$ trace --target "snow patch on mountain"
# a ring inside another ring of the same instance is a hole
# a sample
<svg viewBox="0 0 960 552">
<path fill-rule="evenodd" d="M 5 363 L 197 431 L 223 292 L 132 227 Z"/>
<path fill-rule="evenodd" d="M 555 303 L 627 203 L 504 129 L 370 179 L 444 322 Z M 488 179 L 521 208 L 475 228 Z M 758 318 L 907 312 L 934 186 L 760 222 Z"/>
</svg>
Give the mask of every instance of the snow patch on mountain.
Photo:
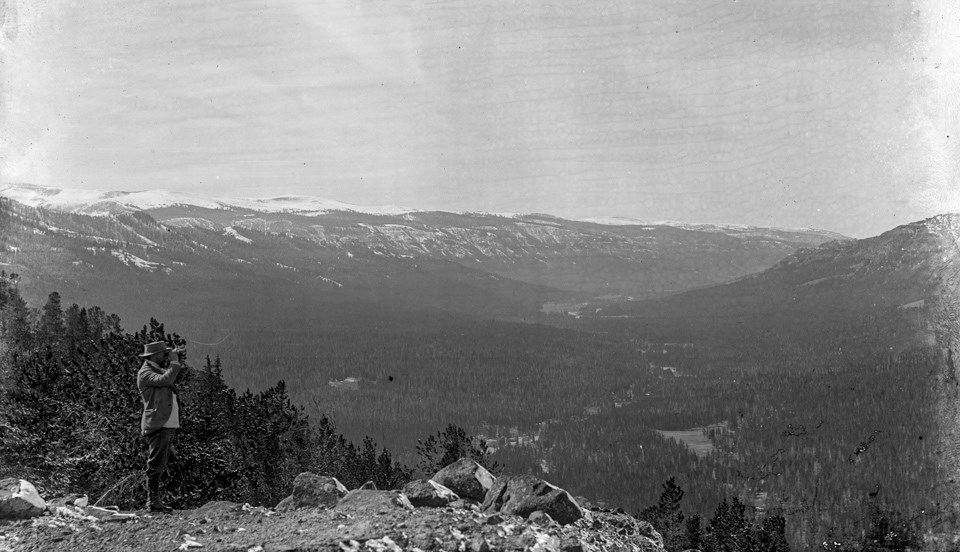
<svg viewBox="0 0 960 552">
<path fill-rule="evenodd" d="M 164 225 L 174 227 L 191 227 L 200 228 L 213 231 L 219 231 L 222 227 L 222 226 L 207 219 L 195 217 L 177 217 L 175 218 L 165 219 L 163 222 Z"/>
<path fill-rule="evenodd" d="M 597 224 L 615 226 L 647 226 L 651 224 L 649 221 L 641 221 L 636 219 L 621 217 L 590 217 L 578 219 L 576 221 Z"/>
<path fill-rule="evenodd" d="M 228 227 L 224 229 L 224 234 L 232 237 L 244 243 L 250 244 L 254 241 L 240 234 L 232 227 Z"/>
<path fill-rule="evenodd" d="M 13 184 L 0 188 L 0 196 L 9 198 L 29 206 L 92 215 L 115 214 L 117 210 L 151 210 L 180 205 L 219 210 L 249 210 L 272 213 L 286 213 L 312 216 L 337 211 L 346 211 L 377 215 L 398 215 L 410 213 L 416 210 L 400 206 L 385 205 L 381 206 L 357 206 L 342 202 L 307 196 L 287 196 L 267 198 L 230 198 L 216 199 L 189 192 L 175 192 L 167 190 L 152 190 L 128 192 L 120 191 L 65 189 L 28 184 Z"/>
<path fill-rule="evenodd" d="M 746 234 L 757 236 L 767 236 L 773 238 L 783 238 L 778 234 L 789 233 L 816 234 L 835 240 L 847 240 L 851 238 L 840 234 L 824 230 L 804 227 L 764 227 L 748 225 L 734 224 L 692 223 L 670 220 L 646 221 L 622 217 L 588 217 L 576 221 L 611 226 L 640 226 L 646 229 L 652 229 L 665 226 L 695 231 L 723 233 L 734 236 Z"/>
<path fill-rule="evenodd" d="M 337 281 L 327 277 L 320 275 L 319 275 L 315 278 L 324 282 L 329 283 L 334 285 L 338 288 L 342 288 L 343 284 Z"/>
<path fill-rule="evenodd" d="M 156 190 L 133 192 L 57 188 L 27 184 L 7 185 L 0 190 L 0 195 L 30 206 L 86 214 L 112 214 L 113 210 L 107 207 L 110 203 L 134 210 L 141 210 L 164 207 L 181 204 L 214 209 L 222 209 L 227 207 L 224 203 L 191 193 L 175 193 L 164 190 Z"/>
<path fill-rule="evenodd" d="M 416 211 L 407 207 L 389 205 L 373 206 L 359 206 L 341 202 L 308 196 L 283 196 L 270 198 L 235 198 L 224 201 L 233 206 L 261 212 L 298 214 L 305 216 L 313 216 L 336 211 L 346 211 L 377 215 L 402 215 Z"/>
<path fill-rule="evenodd" d="M 75 190 L 61 189 L 24 184 L 6 186 L 0 190 L 0 195 L 30 206 L 39 207 L 55 206 L 59 209 L 71 211 L 81 208 L 86 205 L 100 200 L 103 192 L 87 190 Z"/>
<path fill-rule="evenodd" d="M 137 256 L 121 250 L 112 250 L 111 254 L 119 259 L 124 264 L 128 266 L 152 272 L 161 269 L 165 272 L 169 273 L 172 270 L 168 268 L 164 268 L 162 264 L 145 260 Z"/>
</svg>

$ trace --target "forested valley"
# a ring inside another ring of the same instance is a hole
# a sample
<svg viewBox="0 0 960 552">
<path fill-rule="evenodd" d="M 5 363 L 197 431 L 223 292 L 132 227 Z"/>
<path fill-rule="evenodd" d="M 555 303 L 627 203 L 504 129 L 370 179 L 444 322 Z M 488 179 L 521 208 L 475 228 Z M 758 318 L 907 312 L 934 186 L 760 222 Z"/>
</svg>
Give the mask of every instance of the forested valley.
<svg viewBox="0 0 960 552">
<path fill-rule="evenodd" d="M 51 293 L 42 309 L 30 308 L 17 292 L 18 274 L 0 273 L 0 354 L 4 360 L 0 381 L 0 475 L 30 478 L 46 496 L 78 492 L 134 510 L 144 499 L 143 446 L 139 438 L 139 397 L 132 382 L 142 344 L 157 340 L 181 347 L 186 341 L 176 333 L 166 333 L 163 324 L 153 319 L 135 334 L 124 333 L 118 316 L 75 304 L 63 309 L 58 292 Z M 195 507 L 211 500 L 231 500 L 273 505 L 285 494 L 295 474 L 308 470 L 334 475 L 352 489 L 367 481 L 382 489 L 397 489 L 415 475 L 427 476 L 458 458 L 469 456 L 499 475 L 506 470 L 490 453 L 486 442 L 449 423 L 445 430 L 416 441 L 418 464 L 414 469 L 394 460 L 390 452 L 366 436 L 358 445 L 339 434 L 328 416 L 310 418 L 289 400 L 286 386 L 282 381 L 263 391 L 238 393 L 224 383 L 220 361 L 209 359 L 178 381 L 184 414 L 173 472 L 162 484 L 179 508 Z M 777 552 L 789 551 L 783 515 L 749 516 L 738 499 L 721 501 L 711 519 L 695 515 L 681 524 L 683 513 L 679 508 L 683 494 L 672 478 L 664 483 L 658 502 L 636 515 L 662 531 L 671 550 L 692 543 L 709 552 L 728 550 L 759 550 Z"/>
<path fill-rule="evenodd" d="M 300 371 L 287 372 L 296 385 L 264 384 L 265 374 L 232 374 L 260 392 L 236 393 L 225 384 L 220 359 L 204 359 L 191 376 L 180 495 L 188 503 L 217 496 L 256 497 L 266 503 L 278 499 L 284 482 L 308 466 L 320 466 L 355 486 L 370 479 L 385 487 L 398 484 L 424 462 L 415 444 L 446 426 L 460 425 L 479 438 L 457 437 L 507 473 L 536 473 L 593 503 L 657 518 L 676 544 L 689 543 L 709 527 L 710 514 L 750 520 L 783 519 L 783 532 L 798 550 L 831 542 L 834 550 L 860 550 L 881 525 L 897 528 L 909 544 L 925 532 L 948 530 L 956 524 L 956 510 L 944 489 L 938 487 L 933 381 L 952 372 L 952 355 L 931 346 L 894 351 L 870 338 L 859 346 L 839 333 L 819 349 L 758 349 L 747 355 L 741 343 L 726 350 L 706 350 L 692 342 L 657 342 L 519 324 L 499 333 L 450 326 L 431 339 L 397 334 L 394 341 L 363 342 L 359 333 L 345 331 L 334 358 L 314 358 Z M 16 276 L 4 276 L 2 288 L 6 404 L 33 404 L 33 409 L 5 409 L 3 457 L 6 465 L 31 465 L 34 476 L 51 488 L 82 487 L 106 493 L 120 481 L 132 500 L 137 488 L 129 478 L 140 467 L 135 418 L 139 401 L 131 384 L 139 344 L 157 338 L 187 343 L 155 321 L 132 335 L 122 332 L 119 318 L 98 308 L 62 307 L 54 293 L 42 309 L 29 309 L 16 292 Z M 885 311 L 865 320 L 908 329 L 918 318 Z M 701 446 L 688 446 L 677 433 L 702 427 Z M 103 447 L 102 431 L 113 435 L 119 447 Z M 321 372 L 326 382 L 308 369 L 318 365 L 338 368 Z M 266 354 L 265 345 L 251 343 L 251 354 Z M 234 428 L 221 416 L 224 411 L 239 420 Z M 96 416 L 79 415 L 82 404 Z"/>
</svg>

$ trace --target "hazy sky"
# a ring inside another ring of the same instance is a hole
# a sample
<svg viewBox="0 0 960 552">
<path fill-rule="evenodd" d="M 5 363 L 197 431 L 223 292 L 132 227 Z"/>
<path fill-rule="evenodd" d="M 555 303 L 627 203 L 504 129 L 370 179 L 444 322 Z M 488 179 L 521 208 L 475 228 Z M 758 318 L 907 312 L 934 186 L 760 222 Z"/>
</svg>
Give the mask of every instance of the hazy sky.
<svg viewBox="0 0 960 552">
<path fill-rule="evenodd" d="M 161 188 L 230 196 L 314 195 L 359 204 L 397 204 L 415 208 L 548 213 L 575 218 L 598 216 L 819 227 L 861 237 L 944 211 L 960 209 L 960 104 L 960 12 L 952 0 L 774 0 L 484 1 L 152 0 L 0 1 L 3 109 L 0 118 L 0 177 L 3 181 L 122 190 Z"/>
</svg>

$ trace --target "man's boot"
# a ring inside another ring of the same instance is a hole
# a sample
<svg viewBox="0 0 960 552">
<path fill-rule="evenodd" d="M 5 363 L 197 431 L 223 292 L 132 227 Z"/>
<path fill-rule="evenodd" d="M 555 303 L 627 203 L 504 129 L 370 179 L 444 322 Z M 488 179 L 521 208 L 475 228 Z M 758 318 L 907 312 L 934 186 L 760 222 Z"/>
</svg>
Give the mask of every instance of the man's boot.
<svg viewBox="0 0 960 552">
<path fill-rule="evenodd" d="M 148 486 L 147 509 L 151 512 L 172 512 L 172 508 L 164 503 L 163 502 L 160 497 L 160 473 L 155 473 L 153 474 L 148 474 Z"/>
</svg>

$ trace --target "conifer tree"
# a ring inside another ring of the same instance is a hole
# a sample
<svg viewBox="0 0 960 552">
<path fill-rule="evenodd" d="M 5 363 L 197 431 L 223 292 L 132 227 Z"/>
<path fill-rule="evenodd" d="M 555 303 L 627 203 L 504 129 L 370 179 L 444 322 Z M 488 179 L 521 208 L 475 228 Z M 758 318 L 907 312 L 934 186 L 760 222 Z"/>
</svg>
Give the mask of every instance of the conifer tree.
<svg viewBox="0 0 960 552">
<path fill-rule="evenodd" d="M 691 549 L 700 549 L 703 545 L 703 538 L 702 519 L 700 513 L 695 513 L 686 520 L 685 526 L 686 546 Z"/>
<path fill-rule="evenodd" d="M 646 508 L 638 514 L 637 518 L 651 522 L 663 537 L 666 548 L 671 549 L 681 549 L 688 548 L 687 529 L 684 524 L 684 515 L 680 506 L 685 491 L 676 483 L 675 477 L 671 477 L 662 484 L 662 491 L 657 504 Z"/>
<path fill-rule="evenodd" d="M 49 343 L 54 343 L 59 341 L 65 330 L 60 294 L 55 291 L 49 294 L 48 299 L 42 309 L 37 330 L 39 340 Z"/>
<path fill-rule="evenodd" d="M 759 527 L 755 532 L 755 536 L 753 549 L 759 552 L 789 552 L 790 548 L 786 538 L 786 520 L 781 514 L 768 514 L 762 521 Z"/>
<path fill-rule="evenodd" d="M 729 501 L 725 499 L 719 504 L 707 527 L 705 539 L 707 549 L 711 552 L 751 552 L 752 537 L 750 524 L 745 515 L 745 507 L 737 497 Z"/>
<path fill-rule="evenodd" d="M 481 440 L 467 435 L 466 431 L 462 428 L 453 424 L 449 424 L 442 433 L 428 436 L 425 440 L 419 440 L 416 448 L 419 459 L 418 468 L 423 475 L 429 477 L 444 467 L 464 457 L 472 459 L 492 473 L 498 474 L 502 467 L 491 458 Z"/>
</svg>

